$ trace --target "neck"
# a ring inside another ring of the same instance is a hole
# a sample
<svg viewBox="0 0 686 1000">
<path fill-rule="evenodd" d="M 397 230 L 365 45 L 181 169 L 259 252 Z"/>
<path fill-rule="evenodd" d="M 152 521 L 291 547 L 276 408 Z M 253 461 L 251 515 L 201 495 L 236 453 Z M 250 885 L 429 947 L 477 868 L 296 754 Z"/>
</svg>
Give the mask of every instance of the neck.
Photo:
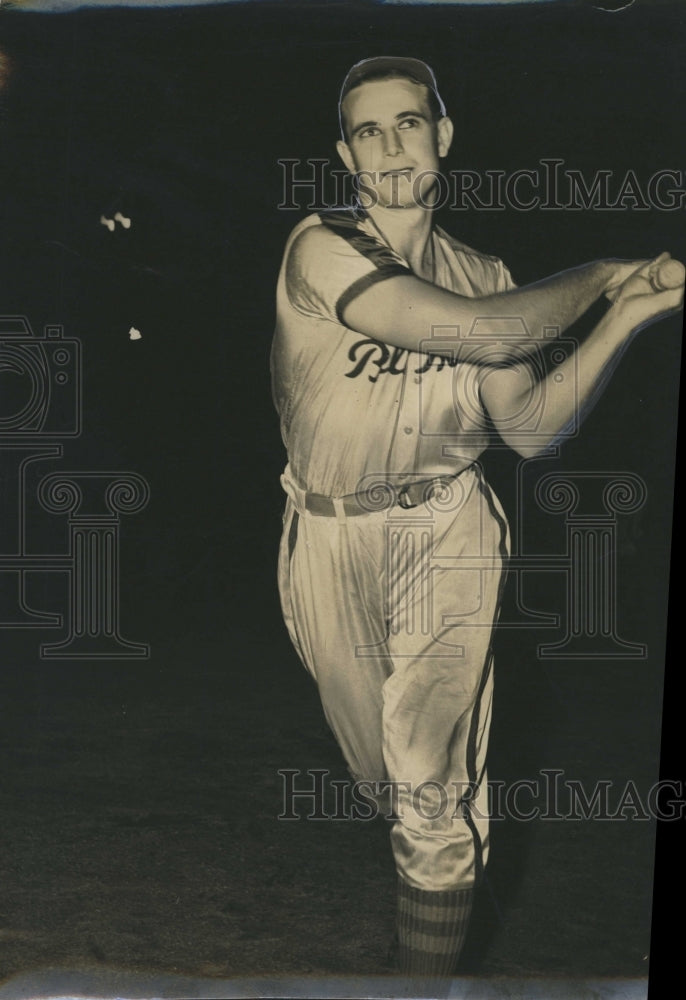
<svg viewBox="0 0 686 1000">
<path fill-rule="evenodd" d="M 406 259 L 416 274 L 431 280 L 433 265 L 431 238 L 433 211 L 418 206 L 410 208 L 388 208 L 377 205 L 367 210 L 367 214 L 393 249 Z"/>
</svg>

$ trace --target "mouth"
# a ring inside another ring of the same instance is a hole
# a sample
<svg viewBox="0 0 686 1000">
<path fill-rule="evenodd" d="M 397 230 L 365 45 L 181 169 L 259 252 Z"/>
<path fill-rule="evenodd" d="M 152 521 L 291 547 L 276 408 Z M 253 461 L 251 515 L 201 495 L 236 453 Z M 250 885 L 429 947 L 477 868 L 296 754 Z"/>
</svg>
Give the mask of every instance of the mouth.
<svg viewBox="0 0 686 1000">
<path fill-rule="evenodd" d="M 412 172 L 412 167 L 405 167 L 403 168 L 395 168 L 385 171 L 381 171 L 379 175 L 381 180 L 382 180 L 390 176 L 401 176 L 409 178 Z"/>
</svg>

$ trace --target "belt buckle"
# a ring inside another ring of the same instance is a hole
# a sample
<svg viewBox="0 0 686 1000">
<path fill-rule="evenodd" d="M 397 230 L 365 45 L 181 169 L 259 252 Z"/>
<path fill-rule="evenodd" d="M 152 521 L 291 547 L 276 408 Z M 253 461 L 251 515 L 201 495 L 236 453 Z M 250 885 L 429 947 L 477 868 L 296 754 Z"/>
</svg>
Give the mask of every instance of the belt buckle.
<svg viewBox="0 0 686 1000">
<path fill-rule="evenodd" d="M 406 510 L 416 508 L 420 503 L 410 503 L 408 494 L 411 484 L 399 491 L 397 501 L 397 505 Z"/>
</svg>

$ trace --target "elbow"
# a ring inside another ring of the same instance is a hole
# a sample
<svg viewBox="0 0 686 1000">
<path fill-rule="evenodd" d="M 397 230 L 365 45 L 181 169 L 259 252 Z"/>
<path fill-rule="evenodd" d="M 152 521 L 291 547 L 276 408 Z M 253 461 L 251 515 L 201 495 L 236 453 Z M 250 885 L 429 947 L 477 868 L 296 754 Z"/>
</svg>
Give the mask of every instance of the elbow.
<svg viewBox="0 0 686 1000">
<path fill-rule="evenodd" d="M 499 433 L 505 444 L 523 458 L 534 458 L 544 454 L 553 454 L 563 442 L 576 427 L 576 423 L 572 421 L 561 428 L 553 430 L 539 426 L 533 426 L 527 430 L 521 428 L 515 431 L 509 428 L 505 434 L 500 428 Z"/>
<path fill-rule="evenodd" d="M 516 454 L 525 459 L 534 458 L 544 453 L 548 452 L 554 447 L 555 441 L 533 433 L 528 435 L 520 434 L 514 435 L 501 435 L 505 444 L 513 450 Z"/>
<path fill-rule="evenodd" d="M 518 444 L 509 446 L 522 458 L 527 459 L 536 457 L 546 450 L 545 445 L 535 446 L 526 446 Z"/>
<path fill-rule="evenodd" d="M 519 456 L 525 459 L 536 457 L 548 450 L 549 446 L 544 444 L 542 444 L 535 446 L 528 446 L 516 445 L 513 449 Z"/>
</svg>

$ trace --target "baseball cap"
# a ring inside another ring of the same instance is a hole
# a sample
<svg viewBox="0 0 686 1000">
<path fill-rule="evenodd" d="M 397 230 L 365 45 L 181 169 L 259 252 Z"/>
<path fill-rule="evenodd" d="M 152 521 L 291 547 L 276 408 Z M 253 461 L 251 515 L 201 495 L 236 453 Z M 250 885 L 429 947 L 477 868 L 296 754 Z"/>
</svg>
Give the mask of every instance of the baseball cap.
<svg viewBox="0 0 686 1000">
<path fill-rule="evenodd" d="M 361 84 L 371 77 L 379 75 L 397 73 L 411 77 L 419 83 L 424 84 L 435 96 L 442 116 L 446 115 L 445 105 L 439 94 L 435 76 L 432 69 L 425 63 L 418 59 L 410 57 L 388 56 L 379 56 L 362 60 L 352 66 L 345 78 L 342 85 L 339 98 L 339 120 L 341 127 L 341 132 L 344 136 L 342 116 L 342 103 L 349 91 Z"/>
</svg>

